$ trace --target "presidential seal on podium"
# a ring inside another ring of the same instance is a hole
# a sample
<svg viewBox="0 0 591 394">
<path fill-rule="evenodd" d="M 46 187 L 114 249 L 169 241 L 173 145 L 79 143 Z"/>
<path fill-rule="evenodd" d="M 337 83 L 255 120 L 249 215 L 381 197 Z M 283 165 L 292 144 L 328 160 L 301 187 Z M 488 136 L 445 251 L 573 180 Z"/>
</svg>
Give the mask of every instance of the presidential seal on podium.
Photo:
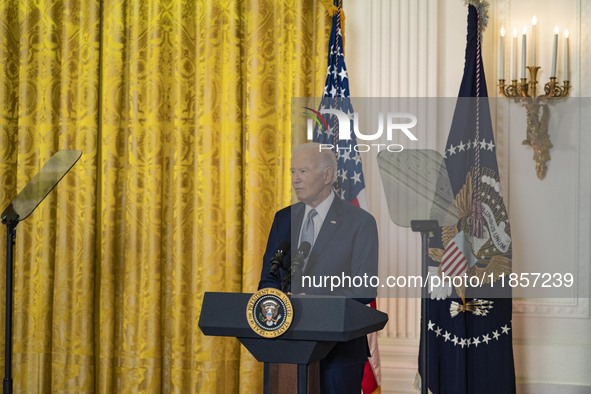
<svg viewBox="0 0 591 394">
<path fill-rule="evenodd" d="M 291 302 L 288 296 L 283 292 L 277 289 L 271 288 L 264 288 L 254 293 L 250 298 L 247 304 L 246 313 L 246 317 L 249 325 L 254 332 L 259 335 L 266 338 L 273 338 L 278 337 L 285 333 L 292 323 L 293 315 L 293 310 Z"/>
</svg>

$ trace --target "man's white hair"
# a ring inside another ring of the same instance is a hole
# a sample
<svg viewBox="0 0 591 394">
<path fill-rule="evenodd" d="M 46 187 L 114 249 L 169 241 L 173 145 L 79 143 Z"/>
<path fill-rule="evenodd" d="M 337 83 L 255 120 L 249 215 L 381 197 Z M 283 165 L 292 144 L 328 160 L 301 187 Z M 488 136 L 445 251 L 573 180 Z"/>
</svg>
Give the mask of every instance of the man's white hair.
<svg viewBox="0 0 591 394">
<path fill-rule="evenodd" d="M 296 154 L 297 152 L 310 151 L 316 152 L 315 153 L 319 163 L 323 169 L 327 168 L 331 168 L 333 176 L 332 182 L 335 182 L 337 179 L 337 160 L 334 151 L 331 149 L 321 149 L 321 144 L 316 142 L 308 142 L 303 144 L 302 144 L 295 147 L 292 154 Z"/>
</svg>

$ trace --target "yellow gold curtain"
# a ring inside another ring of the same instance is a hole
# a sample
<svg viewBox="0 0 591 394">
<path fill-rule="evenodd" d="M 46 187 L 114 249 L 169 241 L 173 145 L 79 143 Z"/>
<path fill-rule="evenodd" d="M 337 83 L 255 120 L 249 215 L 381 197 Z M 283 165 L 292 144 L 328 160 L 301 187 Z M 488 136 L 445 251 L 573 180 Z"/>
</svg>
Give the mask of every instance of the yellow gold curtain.
<svg viewBox="0 0 591 394">
<path fill-rule="evenodd" d="M 197 326 L 204 291 L 252 292 L 257 286 L 262 254 L 273 211 L 290 202 L 289 155 L 291 148 L 291 97 L 319 95 L 322 91 L 329 20 L 323 7 L 312 0 L 196 0 L 190 1 L 8 0 L 0 3 L 0 209 L 4 208 L 57 149 L 82 149 L 82 159 L 29 218 L 18 225 L 15 261 L 13 377 L 15 392 L 120 393 L 259 393 L 263 370 L 235 339 L 204 337 Z M 3 295 L 6 277 L 0 274 Z M 5 255 L 5 243 L 0 241 L 0 251 Z M 3 336 L 4 313 L 0 317 Z"/>
</svg>

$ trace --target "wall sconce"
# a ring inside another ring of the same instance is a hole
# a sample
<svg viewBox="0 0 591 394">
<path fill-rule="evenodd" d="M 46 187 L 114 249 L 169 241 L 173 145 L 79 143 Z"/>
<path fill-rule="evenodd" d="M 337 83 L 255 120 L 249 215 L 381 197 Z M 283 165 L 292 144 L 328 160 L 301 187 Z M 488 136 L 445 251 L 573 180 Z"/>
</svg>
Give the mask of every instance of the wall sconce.
<svg viewBox="0 0 591 394">
<path fill-rule="evenodd" d="M 535 15 L 532 19 L 532 32 L 530 58 L 530 66 L 526 66 L 527 40 L 527 28 L 523 26 L 521 52 L 521 75 L 519 83 L 517 79 L 517 31 L 513 30 L 511 66 L 511 84 L 505 86 L 504 69 L 504 44 L 505 28 L 501 28 L 500 52 L 499 93 L 502 97 L 512 98 L 516 102 L 521 102 L 527 112 L 527 122 L 526 137 L 522 144 L 531 146 L 533 150 L 533 158 L 535 162 L 536 174 L 540 180 L 544 179 L 547 171 L 547 163 L 550 159 L 550 150 L 553 146 L 548 131 L 550 112 L 548 104 L 556 103 L 555 99 L 567 97 L 571 86 L 569 80 L 569 34 L 567 29 L 565 33 L 564 58 L 564 70 L 565 78 L 561 87 L 556 76 L 557 51 L 558 47 L 558 25 L 554 31 L 554 39 L 551 75 L 548 82 L 544 85 L 544 94 L 537 96 L 537 74 L 540 68 L 536 61 L 536 28 L 537 20 Z M 529 81 L 526 77 L 526 68 L 529 74 Z"/>
</svg>

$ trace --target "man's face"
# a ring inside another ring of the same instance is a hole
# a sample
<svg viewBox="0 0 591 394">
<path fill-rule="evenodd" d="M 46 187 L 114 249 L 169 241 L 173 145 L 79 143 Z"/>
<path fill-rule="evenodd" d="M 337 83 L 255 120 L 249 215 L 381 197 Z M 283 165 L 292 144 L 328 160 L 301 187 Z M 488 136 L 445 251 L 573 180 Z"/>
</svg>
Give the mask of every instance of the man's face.
<svg viewBox="0 0 591 394">
<path fill-rule="evenodd" d="M 313 207 L 315 207 L 326 198 L 330 194 L 332 177 L 331 170 L 322 166 L 318 153 L 313 150 L 309 149 L 295 152 L 292 158 L 291 172 L 292 176 L 292 185 L 298 199 L 299 200 Z"/>
</svg>

